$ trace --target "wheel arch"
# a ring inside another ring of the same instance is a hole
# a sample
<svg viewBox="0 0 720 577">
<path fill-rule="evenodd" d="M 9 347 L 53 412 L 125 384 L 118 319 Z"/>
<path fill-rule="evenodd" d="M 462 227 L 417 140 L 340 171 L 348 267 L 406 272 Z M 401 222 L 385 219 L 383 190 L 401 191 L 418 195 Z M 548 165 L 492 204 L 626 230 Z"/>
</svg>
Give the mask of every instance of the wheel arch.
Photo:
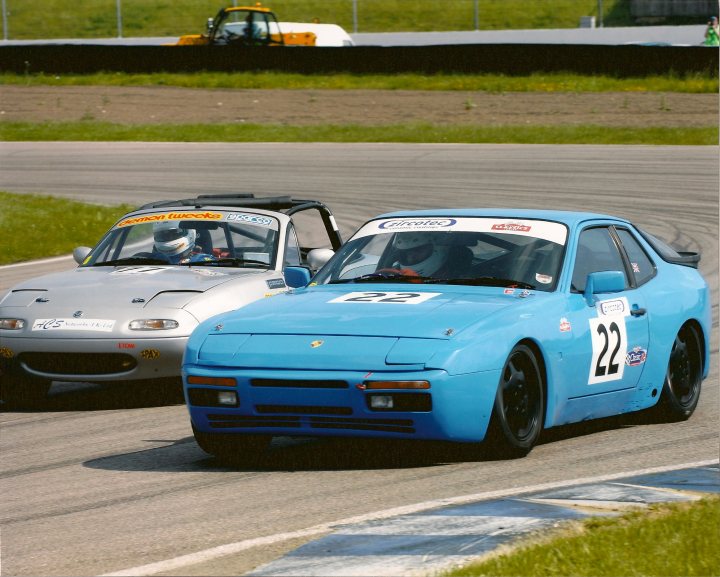
<svg viewBox="0 0 720 577">
<path fill-rule="evenodd" d="M 545 429 L 548 416 L 548 383 L 547 368 L 544 354 L 538 342 L 530 338 L 525 338 L 518 342 L 515 346 L 520 345 L 528 346 L 535 356 L 540 372 L 544 400 L 542 429 Z"/>
</svg>

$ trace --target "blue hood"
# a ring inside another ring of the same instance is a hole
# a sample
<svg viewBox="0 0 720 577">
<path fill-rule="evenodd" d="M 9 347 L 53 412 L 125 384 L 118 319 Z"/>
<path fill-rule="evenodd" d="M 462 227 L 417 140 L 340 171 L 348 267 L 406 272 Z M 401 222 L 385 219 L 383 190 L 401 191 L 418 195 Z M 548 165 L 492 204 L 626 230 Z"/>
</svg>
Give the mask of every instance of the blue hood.
<svg viewBox="0 0 720 577">
<path fill-rule="evenodd" d="M 364 285 L 349 285 L 316 287 L 283 294 L 259 301 L 221 318 L 222 334 L 287 335 L 332 335 L 448 339 L 470 325 L 483 320 L 503 309 L 518 304 L 521 299 L 503 293 L 503 289 L 478 287 L 443 287 L 441 292 L 435 286 L 375 285 L 371 288 Z M 369 302 L 375 294 L 400 293 L 404 295 L 421 295 L 417 297 L 396 296 L 396 302 Z M 348 295 L 359 292 L 368 293 L 368 300 L 350 301 Z M 415 298 L 416 304 L 406 303 L 403 299 L 411 301 Z"/>
</svg>

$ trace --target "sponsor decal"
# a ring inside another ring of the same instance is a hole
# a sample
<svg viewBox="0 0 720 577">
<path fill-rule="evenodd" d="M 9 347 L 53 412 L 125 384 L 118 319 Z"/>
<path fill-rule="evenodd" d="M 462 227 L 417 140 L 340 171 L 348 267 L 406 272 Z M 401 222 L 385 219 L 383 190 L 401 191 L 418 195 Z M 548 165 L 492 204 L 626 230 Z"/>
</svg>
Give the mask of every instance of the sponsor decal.
<svg viewBox="0 0 720 577">
<path fill-rule="evenodd" d="M 531 294 L 531 292 L 530 291 L 526 289 L 519 293 L 518 296 L 520 298 L 526 298 L 530 296 Z"/>
<path fill-rule="evenodd" d="M 622 297 L 618 299 L 612 299 L 598 302 L 597 304 L 598 316 L 618 316 L 616 315 L 627 316 L 630 314 L 629 309 L 629 305 L 626 297 Z"/>
<path fill-rule="evenodd" d="M 497 223 L 492 225 L 491 230 L 495 231 L 510 232 L 529 232 L 532 227 L 525 224 L 519 223 Z"/>
<path fill-rule="evenodd" d="M 553 279 L 553 276 L 537 273 L 536 272 L 535 278 L 538 283 L 543 284 L 551 284 Z"/>
<path fill-rule="evenodd" d="M 641 273 L 638 263 L 634 263 L 631 263 L 633 272 L 636 273 Z"/>
<path fill-rule="evenodd" d="M 625 362 L 627 366 L 637 366 L 645 363 L 647 356 L 647 351 L 639 346 L 637 346 L 627 353 Z"/>
<path fill-rule="evenodd" d="M 121 349 L 133 349 L 137 346 L 133 343 L 127 343 L 122 342 L 118 343 L 118 348 Z"/>
<path fill-rule="evenodd" d="M 507 295 L 511 295 L 514 294 L 515 290 L 514 288 L 505 288 L 503 291 L 503 293 Z"/>
<path fill-rule="evenodd" d="M 572 330 L 571 324 L 567 318 L 563 317 L 560 319 L 559 328 L 560 332 L 568 332 Z"/>
<path fill-rule="evenodd" d="M 55 318 L 53 319 L 36 319 L 33 324 L 31 331 L 68 330 L 112 332 L 116 320 L 100 319 L 64 318 Z"/>
<path fill-rule="evenodd" d="M 274 223 L 274 219 L 269 217 L 255 214 L 238 213 L 228 214 L 227 219 L 229 221 L 242 222 L 255 225 L 262 226 L 269 226 Z"/>
<path fill-rule="evenodd" d="M 12 350 L 10 348 L 4 347 L 0 347 L 0 357 L 5 358 L 12 358 L 14 354 Z"/>
<path fill-rule="evenodd" d="M 160 357 L 160 351 L 159 351 L 155 349 L 143 349 L 145 350 L 141 351 L 140 356 L 144 359 L 148 360 L 152 360 L 156 359 Z"/>
<path fill-rule="evenodd" d="M 275 279 L 270 279 L 266 281 L 268 288 L 273 289 L 281 289 L 286 287 L 287 286 L 284 280 L 280 278 L 273 278 Z"/>
<path fill-rule="evenodd" d="M 366 291 L 368 292 L 352 292 L 328 301 L 330 303 L 360 303 L 383 304 L 407 304 L 412 305 L 419 304 L 440 295 L 440 293 L 392 292 Z"/>
<path fill-rule="evenodd" d="M 429 218 L 425 219 L 405 219 L 389 220 L 381 223 L 378 228 L 386 230 L 417 230 L 428 229 L 449 228 L 456 224 L 458 220 L 451 218 Z"/>
<path fill-rule="evenodd" d="M 210 277 L 221 276 L 227 276 L 227 273 L 221 272 L 215 270 L 211 270 L 206 268 L 191 268 L 192 272 L 197 275 L 202 276 Z M 212 258 L 207 260 L 212 261 Z"/>
<path fill-rule="evenodd" d="M 137 267 L 134 266 L 130 267 L 120 267 L 109 274 L 114 275 L 123 275 L 156 274 L 163 271 L 168 270 L 162 267 L 150 266 L 143 266 Z"/>
<path fill-rule="evenodd" d="M 325 341 L 321 340 L 315 340 L 310 343 L 310 347 L 313 348 L 317 348 L 323 345 Z"/>
<path fill-rule="evenodd" d="M 145 215 L 128 218 L 118 223 L 116 227 L 122 227 L 151 222 L 156 222 L 174 220 L 221 220 L 223 215 L 221 213 L 205 211 L 207 212 L 172 212 L 157 214 Z"/>
</svg>

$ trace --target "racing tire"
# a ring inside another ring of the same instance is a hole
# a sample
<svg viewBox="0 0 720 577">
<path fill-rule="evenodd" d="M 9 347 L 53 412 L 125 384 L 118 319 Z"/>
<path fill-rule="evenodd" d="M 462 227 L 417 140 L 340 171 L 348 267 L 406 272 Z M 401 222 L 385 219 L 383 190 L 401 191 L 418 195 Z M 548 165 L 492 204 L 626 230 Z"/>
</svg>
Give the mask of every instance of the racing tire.
<svg viewBox="0 0 720 577">
<path fill-rule="evenodd" d="M 0 397 L 3 401 L 5 406 L 9 408 L 33 408 L 46 399 L 51 385 L 51 380 L 27 377 L 5 376 L 0 381 Z"/>
<path fill-rule="evenodd" d="M 195 439 L 200 448 L 207 453 L 212 455 L 224 462 L 239 463 L 251 463 L 257 461 L 269 446 L 272 437 L 265 435 L 243 435 L 216 433 L 208 433 L 197 430 L 193 424 L 192 428 Z"/>
<path fill-rule="evenodd" d="M 674 422 L 687 420 L 693 414 L 699 400 L 703 375 L 703 357 L 701 340 L 697 329 L 691 324 L 686 324 L 680 330 L 675 338 L 669 358 L 667 371 L 659 401 L 653 408 L 656 417 L 666 422 Z"/>
<path fill-rule="evenodd" d="M 543 381 L 539 364 L 535 354 L 531 348 L 522 344 L 515 346 L 509 355 L 502 370 L 496 394 L 493 411 L 487 437 L 490 447 L 501 456 L 515 458 L 526 456 L 536 443 L 543 428 L 543 419 L 545 407 Z"/>
</svg>

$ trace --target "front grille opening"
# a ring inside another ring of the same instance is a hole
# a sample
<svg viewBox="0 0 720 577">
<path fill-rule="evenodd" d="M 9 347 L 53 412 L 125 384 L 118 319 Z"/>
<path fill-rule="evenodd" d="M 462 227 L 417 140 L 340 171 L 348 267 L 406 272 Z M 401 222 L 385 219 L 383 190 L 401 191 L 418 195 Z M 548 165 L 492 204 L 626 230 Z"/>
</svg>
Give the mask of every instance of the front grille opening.
<svg viewBox="0 0 720 577">
<path fill-rule="evenodd" d="M 51 374 L 62 375 L 103 375 L 129 372 L 137 366 L 136 358 L 124 353 L 48 353 L 26 352 L 18 356 L 19 362 L 35 371 Z"/>
<path fill-rule="evenodd" d="M 256 378 L 249 381 L 252 387 L 274 387 L 297 388 L 333 389 L 345 389 L 349 388 L 349 384 L 345 381 L 339 380 L 315 380 L 271 379 Z"/>
<path fill-rule="evenodd" d="M 208 419 L 211 428 L 216 429 L 251 428 L 269 428 L 295 430 L 303 428 L 345 431 L 374 431 L 404 434 L 414 434 L 416 430 L 412 419 L 349 418 L 340 416 L 317 416 L 303 417 L 299 416 L 239 415 L 209 414 Z"/>
</svg>

